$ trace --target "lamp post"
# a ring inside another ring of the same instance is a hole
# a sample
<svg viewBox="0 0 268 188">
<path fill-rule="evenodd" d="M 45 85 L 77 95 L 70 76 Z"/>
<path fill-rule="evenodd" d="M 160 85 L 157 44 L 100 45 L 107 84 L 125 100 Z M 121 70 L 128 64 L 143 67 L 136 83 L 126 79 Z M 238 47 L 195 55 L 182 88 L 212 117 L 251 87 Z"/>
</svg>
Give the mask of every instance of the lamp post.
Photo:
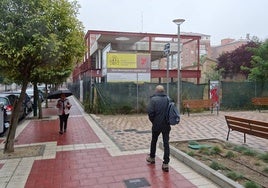
<svg viewBox="0 0 268 188">
<path fill-rule="evenodd" d="M 180 71 L 181 66 L 180 57 L 180 25 L 186 20 L 182 19 L 176 19 L 172 21 L 178 26 L 178 41 L 177 39 L 178 45 L 178 53 L 177 51 L 178 55 L 177 57 L 178 67 L 177 74 L 178 78 L 177 89 L 177 107 L 180 114 L 180 101 L 181 103 L 180 99 L 181 101 L 180 96 L 180 84 L 181 80 L 180 76 L 181 78 Z"/>
</svg>

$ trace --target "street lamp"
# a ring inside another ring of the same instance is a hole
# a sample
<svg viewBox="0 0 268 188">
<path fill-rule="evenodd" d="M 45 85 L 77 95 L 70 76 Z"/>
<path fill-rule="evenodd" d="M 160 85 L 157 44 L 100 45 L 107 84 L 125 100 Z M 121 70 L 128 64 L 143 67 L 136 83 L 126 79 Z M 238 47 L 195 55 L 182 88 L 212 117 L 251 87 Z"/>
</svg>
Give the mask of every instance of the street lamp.
<svg viewBox="0 0 268 188">
<path fill-rule="evenodd" d="M 182 19 L 176 19 L 172 21 L 178 26 L 178 52 L 177 51 L 178 55 L 177 53 L 178 57 L 177 55 L 178 67 L 177 74 L 178 78 L 177 89 L 177 107 L 180 114 L 180 99 L 181 101 L 180 96 L 180 84 L 181 80 L 180 71 L 181 66 L 180 59 L 180 25 L 186 20 Z"/>
</svg>

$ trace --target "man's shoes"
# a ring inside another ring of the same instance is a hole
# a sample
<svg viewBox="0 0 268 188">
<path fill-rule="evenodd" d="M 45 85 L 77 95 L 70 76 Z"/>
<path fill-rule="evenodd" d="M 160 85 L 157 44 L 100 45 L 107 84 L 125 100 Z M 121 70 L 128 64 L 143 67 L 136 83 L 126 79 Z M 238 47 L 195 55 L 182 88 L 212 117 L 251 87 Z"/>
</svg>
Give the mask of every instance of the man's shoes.
<svg viewBox="0 0 268 188">
<path fill-rule="evenodd" d="M 59 135 L 60 133 L 62 136 L 63 132 L 64 131 L 59 131 Z"/>
<path fill-rule="evenodd" d="M 169 172 L 169 165 L 164 163 L 162 165 L 162 170 L 166 172 Z"/>
<path fill-rule="evenodd" d="M 151 158 L 149 155 L 146 159 L 147 162 L 151 164 L 155 164 L 155 158 Z"/>
<path fill-rule="evenodd" d="M 64 129 L 64 133 L 66 133 L 66 131 L 68 130 Z"/>
</svg>

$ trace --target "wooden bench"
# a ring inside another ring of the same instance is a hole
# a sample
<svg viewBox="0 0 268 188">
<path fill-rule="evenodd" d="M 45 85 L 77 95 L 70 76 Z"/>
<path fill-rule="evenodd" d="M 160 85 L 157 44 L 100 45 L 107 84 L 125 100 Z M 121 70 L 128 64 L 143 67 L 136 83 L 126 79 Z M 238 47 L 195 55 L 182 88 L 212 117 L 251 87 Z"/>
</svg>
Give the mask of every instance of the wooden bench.
<svg viewBox="0 0 268 188">
<path fill-rule="evenodd" d="M 242 118 L 230 116 L 225 116 L 225 119 L 227 123 L 228 127 L 228 132 L 226 141 L 227 139 L 228 141 L 229 137 L 230 131 L 236 131 L 244 133 L 244 143 L 246 143 L 246 134 L 252 135 L 263 138 L 268 139 L 268 122 L 265 122 L 253 120 Z"/>
<path fill-rule="evenodd" d="M 190 113 L 191 108 L 192 109 L 197 109 L 208 108 L 212 111 L 210 112 L 213 113 L 213 110 L 214 106 L 216 107 L 217 111 L 217 116 L 218 114 L 218 105 L 214 105 L 213 102 L 211 99 L 194 99 L 192 100 L 183 100 L 183 114 L 184 114 L 186 110 L 188 114 L 189 117 Z"/>
<path fill-rule="evenodd" d="M 268 106 L 268 97 L 255 97 L 257 98 L 252 98 L 252 102 L 255 106 L 259 106 L 259 108 L 258 108 L 260 112 L 260 108 L 263 106 Z"/>
</svg>

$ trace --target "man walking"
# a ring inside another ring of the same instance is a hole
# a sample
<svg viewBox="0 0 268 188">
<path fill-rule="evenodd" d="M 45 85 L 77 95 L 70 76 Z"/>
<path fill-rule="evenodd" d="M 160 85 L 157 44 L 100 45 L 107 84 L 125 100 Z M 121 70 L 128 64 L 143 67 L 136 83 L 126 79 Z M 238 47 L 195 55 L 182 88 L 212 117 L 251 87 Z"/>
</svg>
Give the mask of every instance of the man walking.
<svg viewBox="0 0 268 188">
<path fill-rule="evenodd" d="M 169 171 L 169 167 L 168 165 L 170 160 L 169 155 L 170 157 L 169 139 L 169 135 L 171 128 L 171 127 L 167 122 L 166 117 L 166 113 L 169 99 L 165 93 L 164 88 L 162 85 L 158 85 L 155 89 L 155 93 L 151 98 L 147 110 L 149 119 L 152 123 L 152 136 L 150 149 L 150 153 L 146 160 L 148 163 L 153 164 L 155 163 L 155 157 L 157 141 L 160 134 L 161 132 L 162 134 L 164 148 L 164 152 L 162 168 L 163 171 L 167 172 Z"/>
</svg>

